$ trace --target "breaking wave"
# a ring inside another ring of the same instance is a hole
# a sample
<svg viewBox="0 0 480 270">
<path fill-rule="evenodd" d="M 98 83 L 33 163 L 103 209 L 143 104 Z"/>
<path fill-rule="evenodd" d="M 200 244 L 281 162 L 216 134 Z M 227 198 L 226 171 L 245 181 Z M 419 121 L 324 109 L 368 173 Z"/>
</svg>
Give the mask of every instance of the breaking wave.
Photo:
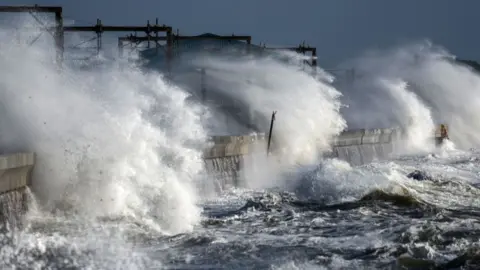
<svg viewBox="0 0 480 270">
<path fill-rule="evenodd" d="M 298 65 L 283 61 L 277 55 L 255 57 L 239 56 L 234 58 L 218 56 L 200 57 L 194 61 L 192 65 L 206 70 L 209 90 L 234 100 L 237 106 L 250 113 L 250 115 L 245 115 L 242 120 L 248 123 L 259 131 L 268 133 L 272 111 L 277 111 L 276 120 L 274 124 L 274 133 L 275 147 L 279 149 L 277 153 L 285 164 L 317 162 L 322 151 L 328 150 L 331 138 L 346 128 L 345 122 L 339 112 L 341 104 L 339 100 L 340 94 L 331 84 L 332 77 L 319 69 L 317 77 L 303 70 Z M 289 55 L 294 61 L 296 56 Z"/>
<path fill-rule="evenodd" d="M 456 57 L 444 49 L 427 41 L 398 47 L 383 51 L 372 51 L 343 65 L 348 68 L 353 67 L 355 71 L 355 79 L 342 92 L 350 107 L 343 111 L 349 126 L 361 126 L 395 125 L 407 127 L 411 137 L 409 144 L 417 148 L 424 144 L 426 137 L 431 135 L 432 124 L 446 123 L 449 127 L 449 137 L 461 150 L 479 146 L 478 134 L 479 128 L 477 122 L 479 101 L 476 94 L 479 90 L 480 84 L 480 77 L 476 71 L 456 61 Z M 384 82 L 379 85 L 378 80 Z"/>
<path fill-rule="evenodd" d="M 136 259 L 135 247 L 126 242 L 124 232 L 131 226 L 162 234 L 172 234 L 191 231 L 200 220 L 201 209 L 197 204 L 196 184 L 202 176 L 204 168 L 202 152 L 207 136 L 200 119 L 202 109 L 197 105 L 187 103 L 188 94 L 180 88 L 168 83 L 160 73 L 143 71 L 136 66 L 118 61 L 98 60 L 96 66 L 80 70 L 66 61 L 60 73 L 53 60 L 49 43 L 28 44 L 3 41 L 0 53 L 0 146 L 3 152 L 24 151 L 35 152 L 37 156 L 32 187 L 38 207 L 32 207 L 28 229 L 2 236 L 12 244 L 3 246 L 0 253 L 1 264 L 7 267 L 33 263 L 39 267 L 85 267 L 90 265 L 109 268 L 116 265 L 135 267 L 141 265 Z M 100 225 L 105 217 L 121 220 L 116 226 Z M 41 224 L 51 224 L 58 233 L 48 233 L 49 226 Z M 6 37 L 13 33 L 4 29 L 1 36 Z"/>
<path fill-rule="evenodd" d="M 137 247 L 129 244 L 128 238 L 142 234 L 174 235 L 192 231 L 202 220 L 198 184 L 205 180 L 202 152 L 210 134 L 231 133 L 231 125 L 223 123 L 225 119 L 235 122 L 235 132 L 267 132 L 272 111 L 278 111 L 274 128 L 274 144 L 280 150 L 269 158 L 262 154 L 255 162 L 260 169 L 246 174 L 247 186 L 255 191 L 264 188 L 279 188 L 283 192 L 292 190 L 298 201 L 267 198 L 267 203 L 251 200 L 242 207 L 222 216 L 236 216 L 252 208 L 268 211 L 282 204 L 305 209 L 323 211 L 376 205 L 419 208 L 423 211 L 446 207 L 466 206 L 453 199 L 461 194 L 468 198 L 478 195 L 477 187 L 443 178 L 439 181 L 428 180 L 422 183 L 408 178 L 405 172 L 414 167 L 399 159 L 359 166 L 352 166 L 340 160 L 323 158 L 322 153 L 330 149 L 330 139 L 347 128 L 373 128 L 399 126 L 406 130 L 403 152 L 421 154 L 408 160 L 416 165 L 446 159 L 437 157 L 432 139 L 435 124 L 448 123 L 451 140 L 462 149 L 478 146 L 478 99 L 474 93 L 480 85 L 480 78 L 470 69 L 456 64 L 448 53 L 428 43 L 403 47 L 386 52 L 371 53 L 349 63 L 356 69 L 358 78 L 350 84 L 339 85 L 333 77 L 319 68 L 317 73 L 306 72 L 296 64 L 286 63 L 273 56 L 251 57 L 200 57 L 189 63 L 192 67 L 206 70 L 209 99 L 232 100 L 235 109 L 206 108 L 191 100 L 187 90 L 168 82 L 159 72 L 143 70 L 132 64 L 98 58 L 96 66 L 79 70 L 68 64 L 60 73 L 51 59 L 50 52 L 42 46 L 12 43 L 3 44 L 0 53 L 0 147 L 6 151 L 31 151 L 37 154 L 33 189 L 38 206 L 30 214 L 31 222 L 26 230 L 3 235 L 1 240 L 6 243 L 0 251 L 0 258 L 4 265 L 26 265 L 31 261 L 38 263 L 38 267 L 65 267 L 74 266 L 111 267 L 120 265 L 133 268 L 151 266 L 149 260 L 137 254 Z M 450 196 L 438 198 L 438 194 L 447 195 L 444 185 L 456 185 Z M 198 84 L 198 80 L 186 76 L 181 78 L 186 85 Z M 273 218 L 265 221 L 269 226 L 276 223 Z M 302 60 L 287 54 L 290 60 Z M 415 215 L 419 212 L 413 210 L 407 214 Z M 131 256 L 131 260 L 117 260 Z M 207 217 L 204 222 L 213 222 Z"/>
</svg>

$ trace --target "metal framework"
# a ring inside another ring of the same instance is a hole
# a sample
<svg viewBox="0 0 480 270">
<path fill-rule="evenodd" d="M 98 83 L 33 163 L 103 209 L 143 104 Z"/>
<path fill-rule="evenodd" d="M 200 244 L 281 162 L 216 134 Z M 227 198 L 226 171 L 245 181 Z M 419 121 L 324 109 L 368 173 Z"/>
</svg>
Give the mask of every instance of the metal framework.
<svg viewBox="0 0 480 270">
<path fill-rule="evenodd" d="M 223 36 L 212 35 L 184 36 L 172 33 L 172 27 L 164 25 L 158 25 L 158 18 L 153 26 L 147 20 L 147 24 L 143 26 L 119 26 L 103 25 L 99 18 L 95 25 L 87 26 L 64 26 L 61 6 L 41 6 L 35 5 L 33 6 L 0 6 L 0 12 L 6 12 L 17 13 L 28 12 L 33 15 L 36 20 L 41 23 L 34 15 L 34 13 L 51 13 L 55 15 L 55 27 L 45 27 L 54 37 L 56 49 L 56 58 L 57 62 L 61 67 L 63 60 L 65 47 L 64 46 L 64 38 L 65 32 L 93 32 L 97 34 L 97 54 L 102 49 L 102 34 L 105 32 L 134 32 L 136 34 L 118 38 L 118 46 L 120 55 L 122 55 L 124 43 L 127 42 L 139 44 L 146 41 L 149 47 L 151 41 L 155 42 L 157 50 L 160 46 L 159 41 L 166 41 L 167 57 L 169 63 L 172 56 L 172 50 L 175 42 L 181 40 L 222 40 L 231 41 L 236 40 L 241 41 L 245 41 L 248 49 L 251 44 L 252 36 L 225 35 Z M 315 47 L 306 46 L 303 44 L 297 47 L 277 48 L 271 48 L 263 47 L 266 49 L 280 49 L 294 51 L 304 54 L 311 53 L 312 60 L 311 64 L 306 61 L 310 66 L 317 66 L 317 56 Z M 136 32 L 143 32 L 146 36 L 137 36 Z M 166 34 L 165 36 L 158 36 L 162 32 Z"/>
<path fill-rule="evenodd" d="M 177 34 L 170 35 L 172 42 L 170 48 L 168 42 L 168 37 L 156 36 L 155 37 L 147 35 L 148 36 L 139 36 L 131 34 L 127 36 L 118 38 L 118 44 L 119 54 L 123 56 L 123 49 L 126 42 L 133 44 L 138 44 L 142 42 L 148 42 L 148 47 L 150 46 L 150 42 L 154 42 L 157 49 L 160 48 L 160 41 L 167 41 L 167 47 L 171 50 L 174 45 L 177 41 L 184 40 L 210 40 L 241 41 L 245 41 L 247 45 L 251 44 L 252 36 L 226 35 L 221 36 L 213 35 L 184 36 Z"/>
<path fill-rule="evenodd" d="M 55 14 L 55 27 L 45 29 L 53 32 L 57 54 L 56 59 L 60 67 L 63 61 L 64 47 L 64 36 L 65 32 L 93 32 L 97 34 L 97 47 L 98 53 L 101 49 L 102 45 L 101 37 L 104 32 L 143 32 L 148 36 L 154 38 L 159 38 L 158 34 L 161 32 L 165 32 L 167 36 L 163 39 L 167 41 L 168 55 L 169 57 L 172 45 L 172 29 L 170 26 L 158 25 L 158 18 L 155 25 L 150 25 L 149 21 L 146 26 L 113 26 L 103 25 L 100 19 L 97 19 L 97 24 L 90 26 L 64 26 L 63 23 L 62 7 L 52 6 L 0 6 L 0 12 L 6 12 L 17 13 L 28 12 L 32 14 L 37 13 L 51 13 Z"/>
<path fill-rule="evenodd" d="M 69 32 L 93 32 L 97 33 L 97 48 L 100 52 L 102 45 L 101 38 L 102 32 L 144 32 L 147 39 L 161 39 L 167 41 L 167 48 L 170 48 L 172 44 L 172 27 L 158 24 L 158 19 L 156 19 L 156 23 L 153 25 L 151 25 L 148 20 L 146 26 L 104 26 L 99 18 L 95 26 L 75 26 L 63 27 L 64 31 Z M 162 37 L 158 36 L 160 32 L 165 32 L 166 36 Z"/>
<path fill-rule="evenodd" d="M 317 65 L 317 52 L 316 47 L 305 46 L 307 45 L 303 44 L 302 44 L 297 47 L 278 47 L 272 48 L 274 47 L 264 47 L 264 49 L 271 50 L 283 50 L 294 51 L 298 53 L 300 53 L 304 55 L 309 52 L 311 55 L 311 63 L 307 63 L 309 62 L 307 61 L 304 62 L 314 67 L 318 66 Z"/>
</svg>

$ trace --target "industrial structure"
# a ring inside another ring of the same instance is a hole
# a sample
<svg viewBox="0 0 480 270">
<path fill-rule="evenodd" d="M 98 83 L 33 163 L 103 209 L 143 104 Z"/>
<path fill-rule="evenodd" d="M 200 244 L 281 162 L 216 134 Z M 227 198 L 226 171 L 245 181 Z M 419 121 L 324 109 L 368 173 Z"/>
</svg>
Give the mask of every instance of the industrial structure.
<svg viewBox="0 0 480 270">
<path fill-rule="evenodd" d="M 173 53 L 181 51 L 181 48 L 189 45 L 207 43 L 214 44 L 215 42 L 226 43 L 232 46 L 239 45 L 239 42 L 245 43 L 247 51 L 251 48 L 260 49 L 274 49 L 263 46 L 256 46 L 251 43 L 252 39 L 251 36 L 238 36 L 234 35 L 228 36 L 223 36 L 210 34 L 206 34 L 195 36 L 183 36 L 178 34 L 174 34 L 171 26 L 159 25 L 158 18 L 152 26 L 147 20 L 147 24 L 142 26 L 128 26 L 124 25 L 118 26 L 104 25 L 99 18 L 95 25 L 83 26 L 65 26 L 63 20 L 63 9 L 59 6 L 0 6 L 0 12 L 19 13 L 30 13 L 43 29 L 51 33 L 54 39 L 57 54 L 56 59 L 58 65 L 62 66 L 65 47 L 65 34 L 68 32 L 91 32 L 97 34 L 97 53 L 102 49 L 102 34 L 106 32 L 116 32 L 121 33 L 129 32 L 132 34 L 118 38 L 118 42 L 119 54 L 121 55 L 126 42 L 137 45 L 146 42 L 149 46 L 151 41 L 155 43 L 155 53 L 161 52 L 164 56 L 167 67 Z M 311 47 L 302 45 L 298 47 L 286 48 L 277 48 L 296 51 L 304 54 L 307 52 L 312 52 L 312 58 L 311 65 L 316 67 L 316 49 Z M 35 15 L 38 13 L 49 13 L 54 15 L 55 27 L 48 27 Z M 144 35 L 138 37 L 137 33 L 143 33 Z"/>
<path fill-rule="evenodd" d="M 191 66 L 181 70 L 180 63 L 183 56 L 187 56 L 191 53 L 208 53 L 219 55 L 226 51 L 230 54 L 233 50 L 240 54 L 259 55 L 268 55 L 277 50 L 285 50 L 294 51 L 300 54 L 311 54 L 311 59 L 303 61 L 305 66 L 315 68 L 317 64 L 316 48 L 302 44 L 297 47 L 271 48 L 264 45 L 252 45 L 252 37 L 248 35 L 219 35 L 208 33 L 193 36 L 187 35 L 180 35 L 179 31 L 173 34 L 173 28 L 164 24 L 160 25 L 158 18 L 153 25 L 148 20 L 145 26 L 116 25 L 104 25 L 99 18 L 94 25 L 81 26 L 64 24 L 63 11 L 62 7 L 50 6 L 38 6 L 0 6 L 0 12 L 9 12 L 18 13 L 23 12 L 31 14 L 42 30 L 47 31 L 53 36 L 56 49 L 56 61 L 60 68 L 64 62 L 65 42 L 65 34 L 75 32 L 94 33 L 96 37 L 96 54 L 100 53 L 103 47 L 102 36 L 105 32 L 130 33 L 126 35 L 122 34 L 118 38 L 118 52 L 120 57 L 125 57 L 124 50 L 129 44 L 132 50 L 138 49 L 140 43 L 147 46 L 138 52 L 142 59 L 147 60 L 144 66 L 161 71 L 167 75 L 169 79 L 182 84 L 190 83 L 190 85 L 181 85 L 191 92 L 192 96 L 203 103 L 208 101 L 229 118 L 250 130 L 261 131 L 252 124 L 254 119 L 259 119 L 258 114 L 250 110 L 247 105 L 238 102 L 224 95 L 214 87 L 212 83 L 208 86 L 209 76 L 209 71 L 204 68 L 199 70 Z M 48 13 L 54 15 L 54 26 L 45 23 L 36 15 L 39 13 Z M 183 80 L 189 76 L 194 80 Z"/>
</svg>

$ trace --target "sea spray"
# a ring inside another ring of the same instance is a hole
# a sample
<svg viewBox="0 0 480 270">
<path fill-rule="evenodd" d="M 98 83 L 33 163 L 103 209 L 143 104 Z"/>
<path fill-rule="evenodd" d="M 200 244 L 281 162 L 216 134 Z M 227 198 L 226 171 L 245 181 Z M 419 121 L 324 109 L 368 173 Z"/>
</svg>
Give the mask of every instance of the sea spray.
<svg viewBox="0 0 480 270">
<path fill-rule="evenodd" d="M 248 164 L 256 164 L 257 169 L 245 168 L 245 180 L 249 187 L 267 187 L 283 185 L 282 174 L 299 165 L 315 164 L 321 159 L 324 152 L 329 151 L 331 138 L 337 135 L 346 128 L 345 122 L 339 112 L 341 105 L 339 101 L 340 93 L 331 86 L 332 77 L 320 69 L 314 77 L 311 72 L 307 72 L 292 61 L 283 61 L 273 56 L 263 56 L 259 57 L 245 56 L 231 57 L 211 55 L 207 57 L 198 57 L 192 62 L 183 64 L 206 70 L 207 94 L 210 98 L 218 97 L 210 103 L 225 104 L 230 104 L 228 113 L 218 113 L 212 117 L 214 121 L 222 121 L 226 115 L 231 119 L 249 126 L 251 131 L 268 133 L 272 111 L 277 111 L 277 115 L 273 130 L 273 146 L 274 150 L 270 158 L 266 159 L 265 150 L 252 157 Z M 192 85 L 199 84 L 199 79 L 190 81 Z M 213 133 L 225 133 L 230 130 L 217 130 Z M 222 124 L 216 124 L 216 129 L 221 128 Z M 289 54 L 280 56 L 288 58 Z M 230 135 L 239 135 L 234 133 Z"/>
<path fill-rule="evenodd" d="M 84 71 L 72 70 L 66 63 L 60 74 L 49 53 L 41 46 L 22 46 L 12 44 L 2 44 L 0 74 L 1 111 L 0 124 L 2 133 L 0 144 L 4 151 L 31 151 L 37 153 L 37 163 L 35 167 L 33 189 L 42 208 L 50 212 L 62 212 L 74 219 L 87 219 L 105 216 L 126 216 L 148 224 L 163 232 L 174 233 L 192 229 L 200 217 L 200 210 L 195 204 L 196 199 L 195 182 L 203 167 L 201 155 L 206 136 L 200 121 L 200 108 L 195 105 L 187 105 L 185 101 L 188 95 L 181 89 L 165 82 L 160 73 L 144 72 L 134 66 L 119 67 L 116 63 L 110 63 Z"/>
<path fill-rule="evenodd" d="M 430 110 L 418 96 L 408 88 L 408 84 L 404 81 L 396 79 L 390 80 L 380 80 L 379 84 L 383 86 L 394 99 L 397 103 L 397 110 L 395 113 L 400 116 L 398 119 L 399 125 L 405 129 L 405 133 L 399 149 L 397 149 L 397 154 L 413 152 L 429 152 L 433 150 L 435 146 L 434 136 L 435 124 Z"/>
<path fill-rule="evenodd" d="M 393 125 L 408 122 L 411 115 L 404 114 L 404 110 L 397 110 L 398 107 L 418 107 L 419 103 L 423 104 L 423 113 L 417 114 L 413 122 L 423 123 L 424 133 L 433 134 L 426 128 L 432 128 L 430 122 L 436 125 L 443 123 L 448 125 L 450 138 L 459 148 L 466 149 L 478 146 L 480 142 L 477 135 L 480 128 L 478 121 L 480 99 L 477 93 L 480 89 L 480 77 L 476 71 L 456 61 L 454 56 L 444 49 L 429 42 L 422 42 L 397 47 L 384 51 L 370 52 L 344 65 L 355 68 L 356 78 L 349 88 L 342 89 L 343 94 L 350 104 L 348 110 L 343 111 L 349 126 L 363 126 L 367 121 L 369 125 Z M 418 102 L 413 102 L 409 99 L 402 99 L 398 90 L 395 97 L 385 84 L 380 90 L 378 86 L 370 87 L 372 83 L 379 80 L 401 81 L 405 89 L 414 94 Z M 425 112 L 430 110 L 430 116 Z M 366 114 L 371 117 L 362 117 Z M 363 99 L 358 98 L 362 95 Z"/>
<path fill-rule="evenodd" d="M 199 59 L 195 64 L 207 70 L 209 75 L 208 79 L 216 86 L 215 90 L 242 105 L 255 116 L 248 119 L 260 131 L 267 133 L 269 126 L 272 111 L 277 111 L 277 120 L 275 121 L 274 132 L 275 146 L 283 152 L 282 157 L 286 163 L 308 163 L 317 161 L 322 151 L 329 149 L 331 138 L 341 132 L 345 127 L 345 122 L 339 113 L 340 104 L 338 100 L 340 93 L 328 84 L 326 77 L 322 81 L 299 69 L 296 65 L 287 64 L 273 57 L 240 57 L 235 60 L 219 57 L 212 57 Z"/>
</svg>

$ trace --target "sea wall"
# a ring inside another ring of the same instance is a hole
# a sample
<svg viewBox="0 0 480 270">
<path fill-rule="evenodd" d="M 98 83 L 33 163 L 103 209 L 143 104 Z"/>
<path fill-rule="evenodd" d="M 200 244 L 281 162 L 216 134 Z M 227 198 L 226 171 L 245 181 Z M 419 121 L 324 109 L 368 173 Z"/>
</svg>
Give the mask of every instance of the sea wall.
<svg viewBox="0 0 480 270">
<path fill-rule="evenodd" d="M 395 151 L 401 136 L 401 129 L 360 129 L 362 130 L 345 131 L 332 140 L 332 152 L 327 154 L 329 157 L 335 157 L 355 165 L 367 164 L 375 160 L 381 160 L 388 159 L 391 154 Z"/>
<path fill-rule="evenodd" d="M 256 151 L 266 151 L 265 146 L 265 134 L 259 134 L 257 135 L 227 136 L 215 136 L 211 137 L 211 146 L 204 151 L 204 162 L 210 177 L 214 178 L 215 188 L 219 191 L 232 186 L 240 186 L 239 180 L 242 169 L 252 160 L 247 158 L 251 154 Z"/>
<path fill-rule="evenodd" d="M 266 153 L 266 139 L 264 134 L 259 135 L 231 136 L 216 136 L 212 137 L 212 145 L 204 151 L 204 157 L 205 163 L 210 176 L 215 178 L 217 191 L 233 186 L 241 186 L 240 179 L 240 174 L 243 168 L 247 166 L 253 166 L 256 164 L 247 164 L 253 161 L 253 159 L 246 158 L 254 152 L 261 152 Z M 395 128 L 387 128 L 383 129 L 365 129 L 345 131 L 338 136 L 332 139 L 330 152 L 325 153 L 325 157 L 336 158 L 346 161 L 353 165 L 360 165 L 369 163 L 376 160 L 384 160 L 389 158 L 396 150 L 402 137 L 402 130 Z M 432 134 L 432 140 L 438 140 L 441 138 L 440 125 Z M 272 151 L 275 152 L 275 142 L 272 145 Z"/>
<path fill-rule="evenodd" d="M 203 154 L 205 164 L 210 178 L 215 179 L 215 186 L 218 191 L 234 186 L 241 186 L 241 173 L 244 168 L 257 165 L 247 163 L 255 160 L 248 157 L 254 153 L 266 153 L 266 138 L 264 133 L 256 135 L 226 136 L 212 136 L 210 144 L 205 150 Z M 354 165 L 364 164 L 377 160 L 387 159 L 395 151 L 402 136 L 401 129 L 363 129 L 344 132 L 332 140 L 332 151 L 325 156 L 340 158 Z M 35 161 L 35 153 L 15 153 L 13 154 L 0 155 L 0 221 L 8 221 L 16 224 L 27 208 L 28 188 L 32 181 L 31 176 Z M 442 133 L 437 130 L 432 134 L 432 140 L 441 137 Z M 275 152 L 275 143 L 272 143 L 272 151 Z"/>
<path fill-rule="evenodd" d="M 31 175 L 35 160 L 35 155 L 32 153 L 17 153 L 13 154 L 0 155 L 0 222 L 8 221 L 11 225 L 16 226 L 27 209 L 27 200 L 28 196 L 27 192 L 27 188 L 31 183 Z"/>
<path fill-rule="evenodd" d="M 363 129 L 359 130 L 346 131 L 333 139 L 331 144 L 332 148 L 331 152 L 324 154 L 328 157 L 335 157 L 356 165 L 368 163 L 376 159 L 386 159 L 395 151 L 396 143 L 401 135 L 401 131 L 397 129 Z M 245 166 L 246 156 L 250 155 L 254 151 L 262 151 L 266 152 L 266 139 L 264 134 L 259 135 L 229 136 L 213 136 L 211 139 L 212 145 L 204 151 L 204 158 L 208 171 L 221 178 L 236 178 L 238 171 Z M 272 145 L 272 151 L 275 151 L 275 142 Z"/>
</svg>

